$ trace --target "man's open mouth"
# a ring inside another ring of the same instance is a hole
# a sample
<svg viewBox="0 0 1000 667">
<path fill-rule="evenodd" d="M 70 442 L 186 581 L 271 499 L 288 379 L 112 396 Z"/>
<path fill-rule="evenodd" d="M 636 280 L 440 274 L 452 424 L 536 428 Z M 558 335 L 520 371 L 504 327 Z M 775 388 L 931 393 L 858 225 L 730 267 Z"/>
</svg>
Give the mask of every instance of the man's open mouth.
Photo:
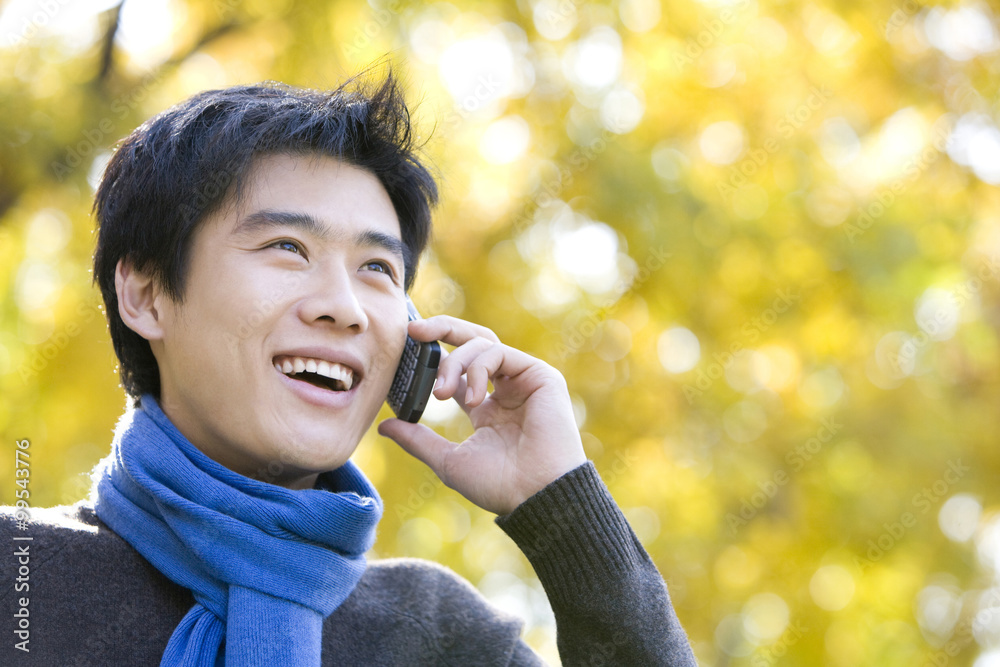
<svg viewBox="0 0 1000 667">
<path fill-rule="evenodd" d="M 338 363 L 334 363 L 323 360 L 305 357 L 282 355 L 274 358 L 274 367 L 280 372 L 297 380 L 308 382 L 318 387 L 334 391 L 349 391 L 354 383 L 354 372 L 351 368 Z"/>
</svg>

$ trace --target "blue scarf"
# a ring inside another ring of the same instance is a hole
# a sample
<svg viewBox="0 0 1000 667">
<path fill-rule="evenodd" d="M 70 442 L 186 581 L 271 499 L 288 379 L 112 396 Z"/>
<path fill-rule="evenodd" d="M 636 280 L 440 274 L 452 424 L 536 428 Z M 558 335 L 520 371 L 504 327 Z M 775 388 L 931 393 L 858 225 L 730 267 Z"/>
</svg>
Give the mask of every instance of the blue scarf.
<svg viewBox="0 0 1000 667">
<path fill-rule="evenodd" d="M 111 454 L 100 464 L 96 473 L 96 514 L 170 580 L 191 590 L 196 603 L 172 633 L 160 666 L 213 667 L 320 665 L 323 620 L 349 596 L 365 570 L 365 553 L 372 545 L 383 505 L 376 491 L 351 461 L 334 471 L 321 474 L 314 489 L 295 491 L 242 476 L 209 459 L 176 429 L 151 395 L 144 395 L 140 406 L 126 413 L 118 424 Z"/>
</svg>

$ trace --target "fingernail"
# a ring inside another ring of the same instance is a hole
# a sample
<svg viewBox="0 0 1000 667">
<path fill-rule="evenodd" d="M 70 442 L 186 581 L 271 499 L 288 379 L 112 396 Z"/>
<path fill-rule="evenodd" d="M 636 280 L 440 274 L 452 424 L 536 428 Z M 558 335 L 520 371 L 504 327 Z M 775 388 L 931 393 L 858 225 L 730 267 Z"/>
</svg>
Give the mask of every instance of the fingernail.
<svg viewBox="0 0 1000 667">
<path fill-rule="evenodd" d="M 465 398 L 465 402 L 468 403 L 472 400 L 474 396 L 474 392 L 472 387 L 468 387 Z"/>
<path fill-rule="evenodd" d="M 441 386 L 443 383 L 443 378 L 439 376 L 435 379 L 435 383 L 432 389 L 432 392 L 436 392 Z"/>
</svg>

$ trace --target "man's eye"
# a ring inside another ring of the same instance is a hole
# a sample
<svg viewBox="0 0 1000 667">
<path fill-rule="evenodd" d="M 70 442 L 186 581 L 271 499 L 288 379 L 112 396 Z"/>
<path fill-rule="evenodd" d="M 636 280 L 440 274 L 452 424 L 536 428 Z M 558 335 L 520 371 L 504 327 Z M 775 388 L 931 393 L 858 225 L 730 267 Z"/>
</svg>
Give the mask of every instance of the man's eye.
<svg viewBox="0 0 1000 667">
<path fill-rule="evenodd" d="M 371 270 L 384 273 L 390 276 L 393 276 L 393 272 L 391 267 L 386 262 L 380 261 L 372 261 L 365 264 L 365 266 Z"/>
<path fill-rule="evenodd" d="M 299 254 L 304 254 L 303 250 L 300 245 L 292 241 L 286 240 L 280 240 L 271 244 L 271 247 L 273 247 L 285 250 Z"/>
</svg>

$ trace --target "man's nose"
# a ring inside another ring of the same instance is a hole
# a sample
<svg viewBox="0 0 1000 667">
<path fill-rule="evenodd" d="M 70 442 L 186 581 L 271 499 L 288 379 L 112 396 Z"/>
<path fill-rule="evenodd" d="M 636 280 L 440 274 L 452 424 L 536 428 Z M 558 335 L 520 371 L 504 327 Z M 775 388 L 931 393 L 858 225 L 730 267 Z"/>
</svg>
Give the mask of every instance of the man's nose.
<svg viewBox="0 0 1000 667">
<path fill-rule="evenodd" d="M 346 267 L 337 267 L 318 272 L 307 279 L 306 295 L 299 304 L 299 317 L 308 324 L 327 322 L 339 328 L 363 331 L 368 327 L 367 315 L 358 298 L 357 287 Z"/>
</svg>

